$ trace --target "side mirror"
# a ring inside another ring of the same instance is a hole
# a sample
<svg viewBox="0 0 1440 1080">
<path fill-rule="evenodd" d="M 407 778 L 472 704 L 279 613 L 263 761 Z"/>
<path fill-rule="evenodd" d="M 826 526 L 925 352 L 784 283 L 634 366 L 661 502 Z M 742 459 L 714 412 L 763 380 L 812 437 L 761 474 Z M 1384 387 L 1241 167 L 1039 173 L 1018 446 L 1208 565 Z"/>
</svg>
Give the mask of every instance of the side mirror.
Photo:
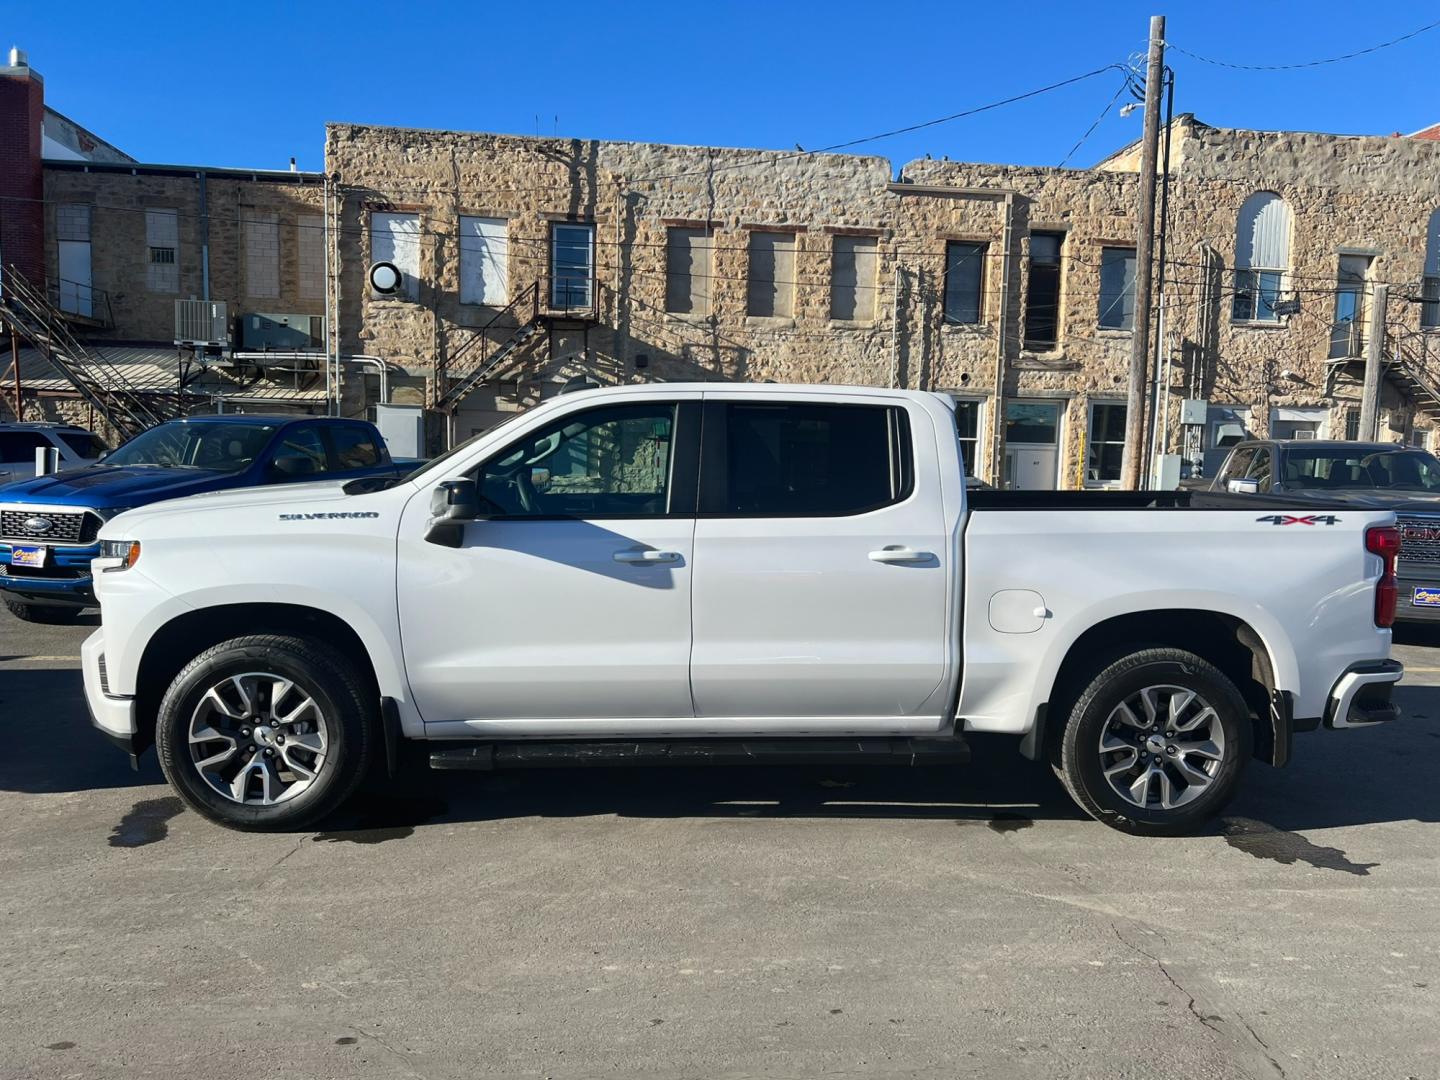
<svg viewBox="0 0 1440 1080">
<path fill-rule="evenodd" d="M 432 491 L 430 509 L 431 516 L 425 536 L 426 541 L 442 546 L 457 548 L 463 544 L 464 524 L 480 517 L 478 488 L 474 480 L 469 479 L 445 480 Z"/>
<path fill-rule="evenodd" d="M 270 471 L 286 479 L 316 474 L 317 470 L 313 459 L 305 455 L 293 454 L 275 458 L 271 463 Z"/>
<path fill-rule="evenodd" d="M 109 457 L 112 451 L 108 450 L 105 450 L 100 453 L 96 459 L 97 463 L 102 462 Z"/>
<path fill-rule="evenodd" d="M 1259 481 L 1252 478 L 1242 478 L 1240 479 L 1231 479 L 1227 484 L 1227 490 L 1231 493 L 1253 495 L 1259 493 Z"/>
</svg>

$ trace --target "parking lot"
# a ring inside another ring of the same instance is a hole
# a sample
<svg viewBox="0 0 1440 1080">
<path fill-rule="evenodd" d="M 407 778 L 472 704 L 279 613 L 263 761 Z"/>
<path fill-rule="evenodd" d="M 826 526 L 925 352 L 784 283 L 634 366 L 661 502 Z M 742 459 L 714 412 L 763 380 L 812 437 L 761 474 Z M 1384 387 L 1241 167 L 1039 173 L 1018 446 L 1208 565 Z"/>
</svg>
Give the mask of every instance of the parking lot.
<svg viewBox="0 0 1440 1080">
<path fill-rule="evenodd" d="M 969 768 L 605 770 L 488 776 L 411 771 L 401 789 L 370 794 L 318 833 L 252 836 L 222 831 L 180 808 L 149 755 L 138 772 L 87 727 L 76 654 L 88 627 L 41 628 L 0 617 L 0 1076 L 408 1077 L 533 1076 L 945 1076 L 1440 1077 L 1440 783 L 1440 639 L 1402 632 L 1404 720 L 1385 729 L 1301 736 L 1291 769 L 1251 768 L 1241 799 L 1207 835 L 1179 840 L 1133 840 L 1078 816 L 1046 771 L 1018 760 L 1009 743 L 981 743 Z"/>
</svg>

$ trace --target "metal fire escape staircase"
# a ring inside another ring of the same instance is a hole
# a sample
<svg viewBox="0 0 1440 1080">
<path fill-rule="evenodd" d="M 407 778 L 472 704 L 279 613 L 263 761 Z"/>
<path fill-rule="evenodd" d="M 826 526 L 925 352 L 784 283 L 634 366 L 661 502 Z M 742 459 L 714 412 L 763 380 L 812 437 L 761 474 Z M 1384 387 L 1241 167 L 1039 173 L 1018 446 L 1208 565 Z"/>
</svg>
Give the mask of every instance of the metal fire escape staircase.
<svg viewBox="0 0 1440 1080">
<path fill-rule="evenodd" d="M 1385 374 L 1415 405 L 1417 412 L 1433 414 L 1440 413 L 1440 378 L 1437 374 L 1435 361 L 1420 353 L 1392 336 L 1387 342 L 1387 363 Z"/>
<path fill-rule="evenodd" d="M 129 381 L 118 367 L 108 361 L 98 350 L 78 341 L 70 327 L 70 316 L 13 266 L 0 267 L 0 321 L 44 356 L 109 425 L 126 439 L 183 411 L 183 392 L 178 388 L 141 390 Z"/>
<path fill-rule="evenodd" d="M 482 326 L 476 328 L 437 368 L 435 408 L 452 413 L 468 395 L 489 379 L 500 373 L 543 328 L 545 316 L 540 309 L 540 283 L 536 282 L 521 292 L 503 309 Z M 503 338 L 496 339 L 490 336 L 495 324 L 516 323 Z"/>
</svg>

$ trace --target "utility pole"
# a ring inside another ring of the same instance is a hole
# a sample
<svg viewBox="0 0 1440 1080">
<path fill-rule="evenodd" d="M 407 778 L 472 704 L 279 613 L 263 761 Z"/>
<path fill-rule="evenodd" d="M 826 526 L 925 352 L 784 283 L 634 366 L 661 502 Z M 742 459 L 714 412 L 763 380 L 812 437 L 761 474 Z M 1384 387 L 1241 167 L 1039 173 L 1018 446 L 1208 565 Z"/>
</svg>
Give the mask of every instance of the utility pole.
<svg viewBox="0 0 1440 1080">
<path fill-rule="evenodd" d="M 1122 464 L 1122 488 L 1133 490 L 1141 488 L 1145 429 L 1144 418 L 1146 373 L 1150 356 L 1150 329 L 1152 309 L 1152 268 L 1155 227 L 1155 202 L 1161 99 L 1163 88 L 1165 16 L 1151 16 L 1150 24 L 1139 184 L 1139 198 L 1136 245 L 1135 314 L 1130 355 L 1125 436 Z"/>
<path fill-rule="evenodd" d="M 1367 331 L 1365 364 L 1359 432 L 1359 438 L 1363 441 L 1374 441 L 1378 439 L 1379 401 L 1388 297 L 1388 285 L 1380 284 L 1374 286 Z"/>
</svg>

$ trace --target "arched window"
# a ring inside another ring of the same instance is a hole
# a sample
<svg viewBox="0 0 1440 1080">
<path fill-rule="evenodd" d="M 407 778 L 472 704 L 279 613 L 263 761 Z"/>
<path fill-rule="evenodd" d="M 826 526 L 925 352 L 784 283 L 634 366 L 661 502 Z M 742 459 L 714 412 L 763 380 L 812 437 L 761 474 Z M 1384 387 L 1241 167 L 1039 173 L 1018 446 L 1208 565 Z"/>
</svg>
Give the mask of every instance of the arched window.
<svg viewBox="0 0 1440 1080">
<path fill-rule="evenodd" d="M 1426 252 L 1423 272 L 1421 326 L 1428 329 L 1440 328 L 1440 209 L 1430 215 L 1427 226 Z"/>
<path fill-rule="evenodd" d="M 1246 199 L 1240 210 L 1237 222 L 1235 256 L 1235 291 L 1231 318 L 1237 321 L 1278 322 L 1274 307 L 1281 298 L 1285 275 L 1289 268 L 1289 250 L 1291 231 L 1291 212 L 1284 200 L 1275 192 L 1256 192 Z"/>
</svg>

